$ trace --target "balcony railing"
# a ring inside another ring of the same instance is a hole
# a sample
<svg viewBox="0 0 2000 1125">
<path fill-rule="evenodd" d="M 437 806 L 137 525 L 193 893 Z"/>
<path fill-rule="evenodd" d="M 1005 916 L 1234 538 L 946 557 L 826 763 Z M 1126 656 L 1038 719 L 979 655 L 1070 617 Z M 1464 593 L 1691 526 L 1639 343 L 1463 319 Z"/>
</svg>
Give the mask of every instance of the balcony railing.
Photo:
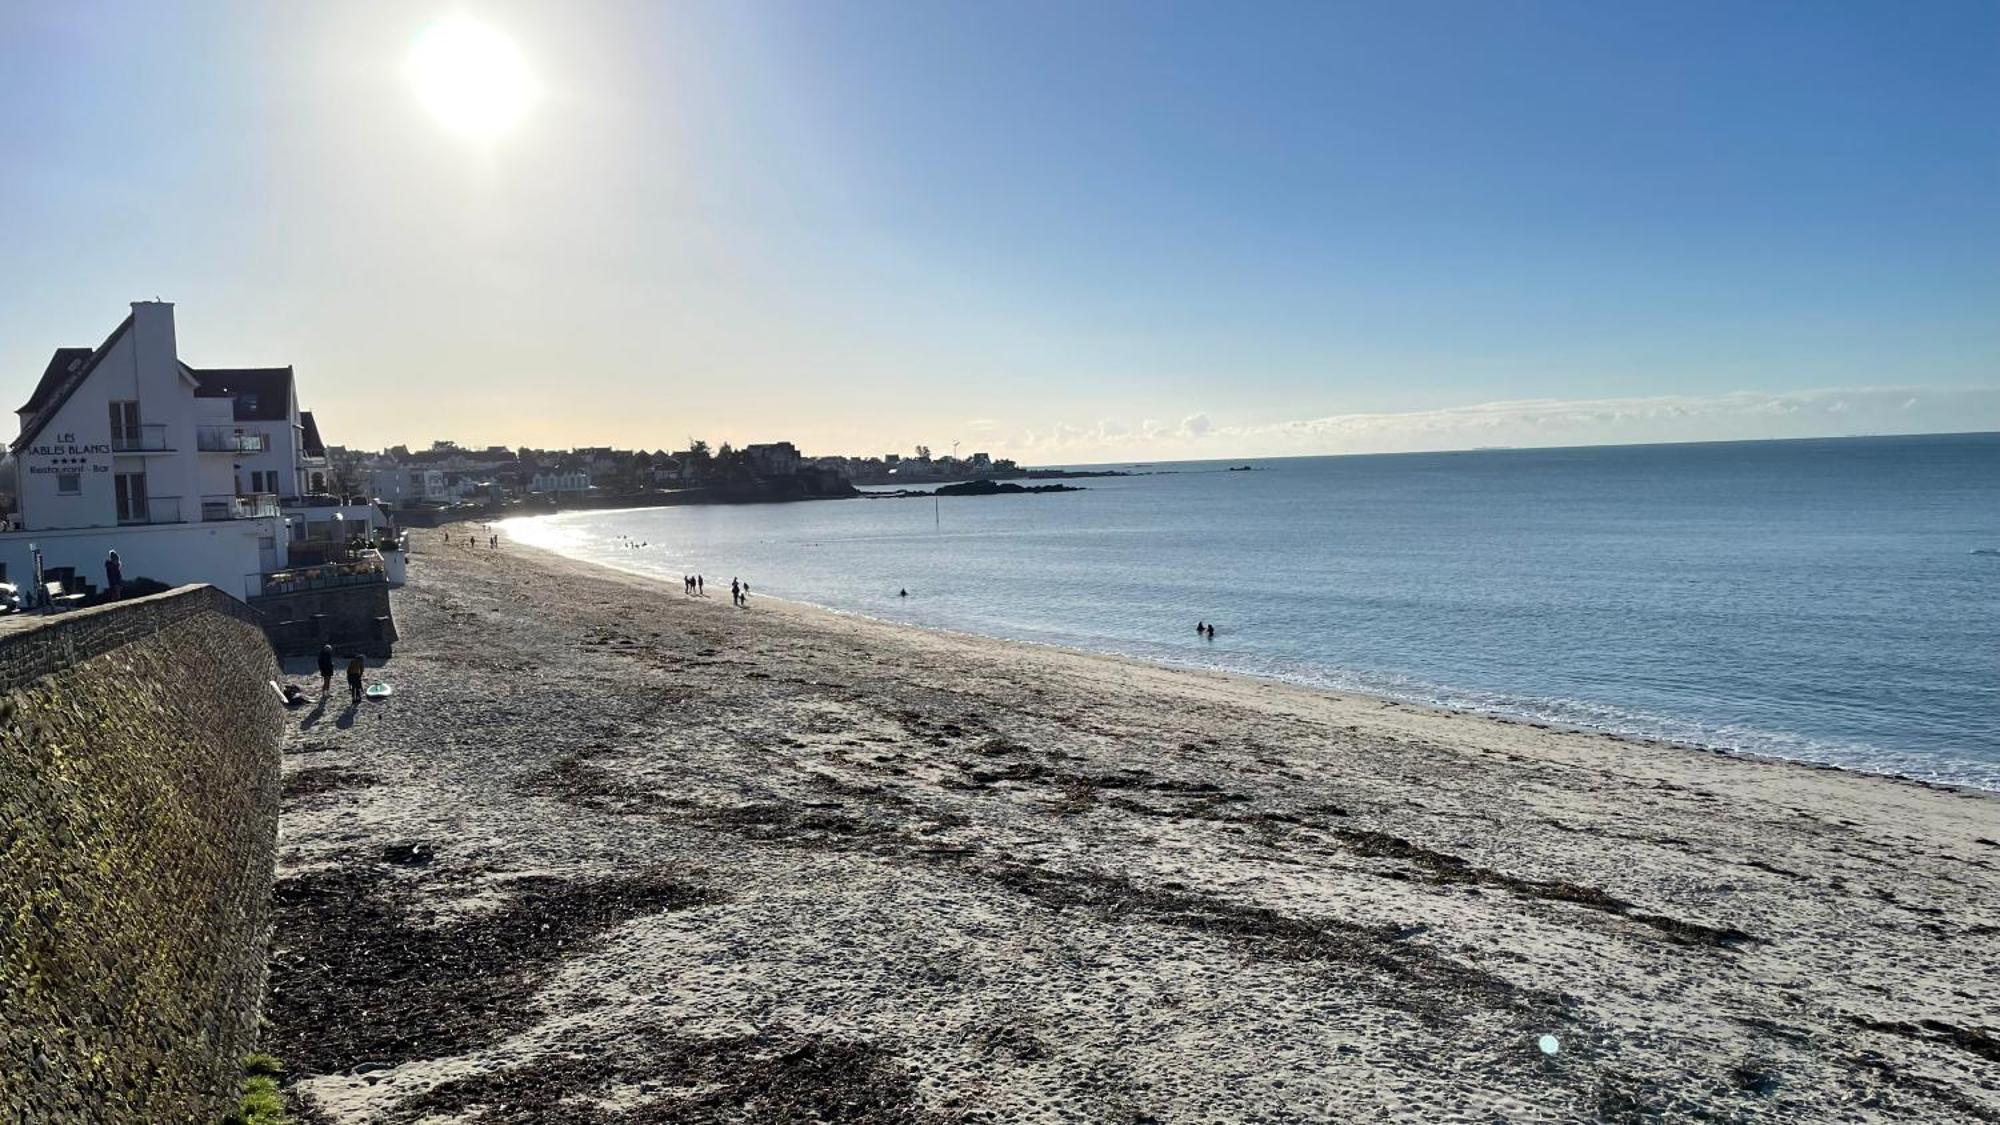
<svg viewBox="0 0 2000 1125">
<path fill-rule="evenodd" d="M 386 582 L 386 573 L 379 560 L 334 563 L 292 568 L 283 571 L 245 575 L 246 598 Z"/>
<path fill-rule="evenodd" d="M 197 430 L 197 449 L 206 452 L 225 452 L 235 454 L 254 454 L 266 452 L 269 447 L 269 436 L 264 434 L 249 434 L 237 432 L 227 427 L 205 426 Z"/>
<path fill-rule="evenodd" d="M 124 432 L 113 432 L 111 439 L 111 445 L 114 452 L 168 452 L 173 450 L 167 439 L 167 426 L 163 424 L 145 424 Z"/>
<path fill-rule="evenodd" d="M 202 521 L 209 522 L 267 517 L 280 514 L 278 499 L 274 494 L 261 493 L 241 496 L 204 496 L 202 502 Z"/>
<path fill-rule="evenodd" d="M 120 525 L 169 524 L 182 522 L 180 497 L 151 496 L 136 503 L 128 503 L 118 519 Z"/>
</svg>

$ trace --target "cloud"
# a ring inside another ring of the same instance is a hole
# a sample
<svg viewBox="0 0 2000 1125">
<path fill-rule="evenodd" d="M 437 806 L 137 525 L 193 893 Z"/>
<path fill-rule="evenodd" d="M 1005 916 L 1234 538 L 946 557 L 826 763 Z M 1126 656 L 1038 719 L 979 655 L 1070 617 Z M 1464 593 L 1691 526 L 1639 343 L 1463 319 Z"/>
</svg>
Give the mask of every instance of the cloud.
<svg viewBox="0 0 2000 1125">
<path fill-rule="evenodd" d="M 1183 437 L 1198 438 L 1205 436 L 1215 429 L 1215 425 L 1208 415 L 1200 413 L 1190 415 L 1183 419 L 1177 432 Z"/>
<path fill-rule="evenodd" d="M 967 420 L 963 425 L 969 431 L 981 433 L 988 433 L 1001 429 L 1001 423 L 997 420 L 985 418 Z"/>
<path fill-rule="evenodd" d="M 1778 393 L 1748 391 L 1600 399 L 1533 399 L 1505 400 L 1423 411 L 1350 413 L 1266 423 L 1219 425 L 1205 412 L 1189 414 L 1175 427 L 1148 418 L 1129 426 L 1107 419 L 1085 428 L 1058 422 L 1016 446 L 1112 459 L 1132 455 L 1292 455 L 1322 453 L 1443 450 L 1496 446 L 1544 446 L 1724 440 L 2000 429 L 2000 388 L 1933 388 L 1889 387 L 1824 389 Z"/>
</svg>

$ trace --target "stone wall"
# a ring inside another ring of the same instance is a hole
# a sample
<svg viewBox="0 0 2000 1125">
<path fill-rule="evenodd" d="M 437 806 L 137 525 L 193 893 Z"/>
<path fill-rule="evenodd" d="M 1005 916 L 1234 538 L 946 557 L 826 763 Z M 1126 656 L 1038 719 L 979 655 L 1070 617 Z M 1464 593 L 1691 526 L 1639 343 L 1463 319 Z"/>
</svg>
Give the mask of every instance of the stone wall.
<svg viewBox="0 0 2000 1125">
<path fill-rule="evenodd" d="M 161 595 L 9 626 L 0 636 L 0 1057 L 0 1122 L 216 1122 L 234 1105 L 242 1056 L 253 1049 L 264 978 L 278 800 L 278 743 L 284 714 L 269 683 L 277 668 L 254 614 L 211 587 L 187 587 Z"/>
<path fill-rule="evenodd" d="M 282 657 L 315 655 L 323 644 L 332 643 L 340 654 L 356 652 L 387 659 L 397 638 L 387 582 L 372 582 L 254 598 L 251 604 L 259 616 L 271 644 Z"/>
</svg>

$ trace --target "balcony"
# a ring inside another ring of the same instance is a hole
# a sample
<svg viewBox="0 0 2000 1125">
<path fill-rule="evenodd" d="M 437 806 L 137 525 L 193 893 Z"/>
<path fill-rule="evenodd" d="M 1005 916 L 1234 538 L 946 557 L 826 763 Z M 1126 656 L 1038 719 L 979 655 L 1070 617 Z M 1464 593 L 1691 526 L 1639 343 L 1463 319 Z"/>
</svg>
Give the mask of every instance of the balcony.
<svg viewBox="0 0 2000 1125">
<path fill-rule="evenodd" d="M 123 502 L 117 523 L 124 526 L 182 523 L 180 497 L 151 496 L 141 500 Z"/>
<path fill-rule="evenodd" d="M 234 454 L 257 454 L 267 452 L 269 447 L 269 435 L 240 433 L 228 427 L 214 426 L 204 426 L 197 429 L 197 449 L 203 452 L 218 452 Z"/>
<path fill-rule="evenodd" d="M 169 444 L 166 424 L 147 424 L 112 433 L 110 445 L 115 453 L 128 453 L 174 452 L 173 447 Z"/>
<path fill-rule="evenodd" d="M 278 498 L 275 494 L 261 493 L 241 496 L 204 496 L 202 500 L 202 521 L 209 522 L 260 518 L 280 515 Z"/>
</svg>

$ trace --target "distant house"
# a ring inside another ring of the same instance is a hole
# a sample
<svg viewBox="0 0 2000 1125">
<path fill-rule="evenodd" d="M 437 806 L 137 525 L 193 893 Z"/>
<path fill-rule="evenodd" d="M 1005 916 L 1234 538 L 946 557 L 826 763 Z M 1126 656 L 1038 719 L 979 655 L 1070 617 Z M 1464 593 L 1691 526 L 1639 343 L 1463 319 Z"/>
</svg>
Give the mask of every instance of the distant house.
<svg viewBox="0 0 2000 1125">
<path fill-rule="evenodd" d="M 535 493 L 559 495 L 572 495 L 587 492 L 591 489 L 591 473 L 580 467 L 564 467 L 560 468 L 541 468 L 534 473 L 530 481 L 530 490 Z"/>
<path fill-rule="evenodd" d="M 782 442 L 754 444 L 744 446 L 742 453 L 745 463 L 756 477 L 768 478 L 797 475 L 801 464 L 800 451 L 789 441 Z"/>
<path fill-rule="evenodd" d="M 388 504 L 402 506 L 423 503 L 440 503 L 452 500 L 444 469 L 388 464 L 369 467 L 365 473 L 372 497 Z"/>
<path fill-rule="evenodd" d="M 649 487 L 660 488 L 672 487 L 683 483 L 687 476 L 687 465 L 675 456 L 660 454 L 654 456 L 651 462 L 641 473 L 641 482 Z"/>
</svg>

